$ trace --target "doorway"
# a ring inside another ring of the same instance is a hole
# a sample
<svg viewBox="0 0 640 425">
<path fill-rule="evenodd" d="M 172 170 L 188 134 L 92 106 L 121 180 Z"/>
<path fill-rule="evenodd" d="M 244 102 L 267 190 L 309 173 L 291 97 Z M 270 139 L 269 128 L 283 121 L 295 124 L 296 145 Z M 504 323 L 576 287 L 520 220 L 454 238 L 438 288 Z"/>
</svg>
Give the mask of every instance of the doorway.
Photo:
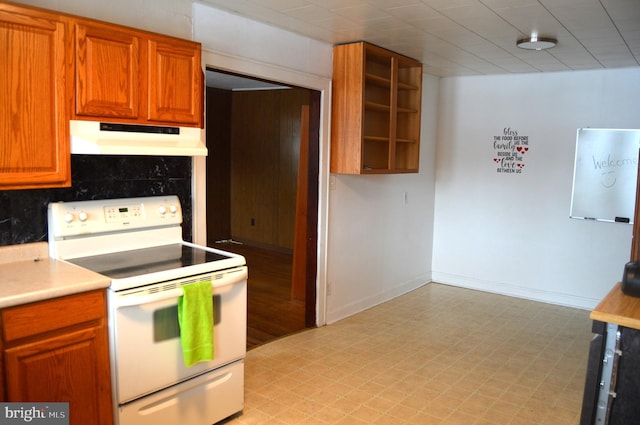
<svg viewBox="0 0 640 425">
<path fill-rule="evenodd" d="M 320 100 L 320 92 L 211 69 L 207 69 L 207 145 L 209 149 L 207 160 L 207 245 L 246 256 L 249 269 L 248 294 L 248 327 L 247 344 L 250 348 L 316 324 L 316 291 Z"/>
</svg>

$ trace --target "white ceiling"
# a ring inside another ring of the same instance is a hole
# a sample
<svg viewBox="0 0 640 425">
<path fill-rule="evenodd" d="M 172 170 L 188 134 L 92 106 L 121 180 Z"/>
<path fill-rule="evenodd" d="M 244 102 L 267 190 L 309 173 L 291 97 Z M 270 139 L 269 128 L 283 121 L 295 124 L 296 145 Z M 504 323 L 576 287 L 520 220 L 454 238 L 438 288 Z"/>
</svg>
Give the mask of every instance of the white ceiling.
<svg viewBox="0 0 640 425">
<path fill-rule="evenodd" d="M 215 7 L 332 44 L 364 40 L 422 61 L 426 73 L 439 76 L 479 75 L 634 67 L 640 66 L 640 0 L 199 0 Z M 547 51 L 531 51 L 518 48 L 515 41 L 534 33 L 539 36 L 556 38 L 559 45 Z"/>
</svg>

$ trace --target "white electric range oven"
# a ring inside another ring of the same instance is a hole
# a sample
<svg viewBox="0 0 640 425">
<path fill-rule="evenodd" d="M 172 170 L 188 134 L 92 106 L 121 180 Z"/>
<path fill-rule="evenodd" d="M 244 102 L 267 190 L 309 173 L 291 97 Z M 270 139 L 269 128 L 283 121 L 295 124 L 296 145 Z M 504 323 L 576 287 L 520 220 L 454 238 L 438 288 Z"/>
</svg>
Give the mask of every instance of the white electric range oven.
<svg viewBox="0 0 640 425">
<path fill-rule="evenodd" d="M 115 425 L 210 425 L 242 410 L 244 402 L 244 359 L 246 352 L 246 320 L 247 268 L 243 256 L 182 241 L 182 210 L 177 196 L 154 197 L 50 203 L 48 211 L 49 252 L 51 257 L 78 265 L 109 277 L 111 282 L 108 292 L 108 319 Z M 177 312 L 178 300 L 183 294 L 182 286 L 204 281 L 212 282 L 214 359 L 186 367 L 182 352 Z"/>
</svg>

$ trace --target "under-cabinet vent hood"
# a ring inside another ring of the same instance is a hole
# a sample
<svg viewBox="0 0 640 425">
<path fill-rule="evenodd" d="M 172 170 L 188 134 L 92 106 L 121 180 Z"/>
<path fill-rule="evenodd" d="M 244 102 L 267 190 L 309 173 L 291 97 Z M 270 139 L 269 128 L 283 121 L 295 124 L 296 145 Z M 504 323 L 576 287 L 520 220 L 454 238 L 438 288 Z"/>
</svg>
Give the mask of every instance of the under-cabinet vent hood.
<svg viewBox="0 0 640 425">
<path fill-rule="evenodd" d="M 121 124 L 92 121 L 70 120 L 71 144 L 71 154 L 134 155 L 180 156 L 207 156 L 207 150 L 204 140 L 204 131 L 199 128 Z"/>
</svg>

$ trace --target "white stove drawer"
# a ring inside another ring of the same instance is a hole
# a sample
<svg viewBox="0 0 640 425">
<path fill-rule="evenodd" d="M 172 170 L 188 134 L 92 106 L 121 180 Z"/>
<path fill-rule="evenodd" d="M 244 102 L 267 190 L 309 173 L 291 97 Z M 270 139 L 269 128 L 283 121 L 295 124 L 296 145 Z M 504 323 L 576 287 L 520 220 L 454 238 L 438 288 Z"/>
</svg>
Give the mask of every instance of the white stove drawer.
<svg viewBox="0 0 640 425">
<path fill-rule="evenodd" d="M 117 425 L 174 425 L 178 424 L 205 425 L 213 424 L 242 410 L 244 405 L 244 360 L 232 364 L 132 402 L 118 408 L 115 416 Z"/>
</svg>

